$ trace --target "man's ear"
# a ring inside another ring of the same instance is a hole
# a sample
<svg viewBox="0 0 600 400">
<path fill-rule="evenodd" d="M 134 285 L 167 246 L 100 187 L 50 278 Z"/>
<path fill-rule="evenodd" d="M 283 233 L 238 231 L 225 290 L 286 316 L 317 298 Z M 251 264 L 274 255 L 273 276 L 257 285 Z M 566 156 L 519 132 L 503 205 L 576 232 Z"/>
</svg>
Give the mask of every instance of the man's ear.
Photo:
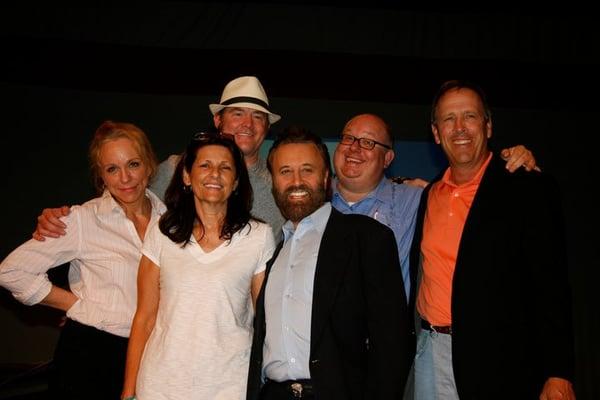
<svg viewBox="0 0 600 400">
<path fill-rule="evenodd" d="M 492 123 L 491 119 L 486 122 L 486 135 L 487 139 L 490 139 L 492 136 Z"/>
<path fill-rule="evenodd" d="M 221 114 L 220 112 L 213 114 L 213 122 L 215 127 L 219 128 L 221 123 Z"/>
<path fill-rule="evenodd" d="M 438 130 L 436 125 L 435 124 L 431 124 L 431 127 L 435 142 L 435 143 L 439 145 L 441 143 Z"/>
<path fill-rule="evenodd" d="M 384 168 L 388 168 L 391 164 L 394 158 L 395 158 L 395 154 L 393 150 L 387 150 L 385 157 Z"/>
</svg>

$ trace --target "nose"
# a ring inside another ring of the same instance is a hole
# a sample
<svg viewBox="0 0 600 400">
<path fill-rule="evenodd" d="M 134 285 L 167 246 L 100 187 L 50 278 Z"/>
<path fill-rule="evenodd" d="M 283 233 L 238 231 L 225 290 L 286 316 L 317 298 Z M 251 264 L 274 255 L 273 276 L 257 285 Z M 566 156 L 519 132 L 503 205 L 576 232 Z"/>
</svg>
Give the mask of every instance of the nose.
<svg viewBox="0 0 600 400">
<path fill-rule="evenodd" d="M 455 130 L 458 131 L 462 132 L 464 130 L 464 126 L 465 126 L 464 122 L 462 118 L 456 118 L 455 123 Z"/>
<path fill-rule="evenodd" d="M 350 149 L 354 151 L 355 152 L 359 152 L 361 149 L 359 143 L 359 139 L 355 138 L 353 143 L 350 145 Z"/>
<path fill-rule="evenodd" d="M 132 179 L 131 178 L 130 172 L 125 168 L 123 170 L 122 168 L 119 174 L 119 179 L 124 183 L 125 183 Z"/>
<path fill-rule="evenodd" d="M 218 168 L 218 167 L 213 166 L 209 171 L 209 176 L 214 177 L 218 177 L 220 172 Z"/>
<path fill-rule="evenodd" d="M 292 182 L 294 186 L 297 186 L 301 184 L 302 182 L 300 171 L 295 171 L 292 178 L 293 182 Z"/>
<path fill-rule="evenodd" d="M 249 127 L 251 126 L 253 122 L 251 113 L 246 113 L 241 119 L 241 125 L 245 127 Z"/>
</svg>

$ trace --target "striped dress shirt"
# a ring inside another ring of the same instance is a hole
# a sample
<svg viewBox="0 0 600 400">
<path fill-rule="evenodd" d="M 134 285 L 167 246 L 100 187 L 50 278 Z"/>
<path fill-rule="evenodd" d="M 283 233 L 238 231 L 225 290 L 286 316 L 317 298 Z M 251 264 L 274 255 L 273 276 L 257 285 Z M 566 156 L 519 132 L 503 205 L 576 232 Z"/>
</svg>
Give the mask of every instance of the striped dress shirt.
<svg viewBox="0 0 600 400">
<path fill-rule="evenodd" d="M 79 299 L 67 312 L 68 317 L 83 324 L 123 337 L 128 337 L 136 307 L 137 293 L 137 272 L 141 255 L 142 241 L 139 237 L 132 221 L 127 218 L 123 210 L 106 190 L 103 195 L 78 206 L 72 206 L 70 214 L 62 219 L 67 226 L 66 235 L 58 238 L 48 238 L 43 242 L 30 240 L 20 246 L 7 256 L 0 266 L 0 285 L 8 289 L 16 299 L 25 304 L 32 305 L 41 302 L 50 292 L 52 285 L 47 276 L 47 270 L 65 263 L 70 263 L 69 276 L 70 289 Z M 165 209 L 164 204 L 148 189 L 145 194 L 151 200 L 152 208 L 150 224 L 159 218 Z"/>
</svg>

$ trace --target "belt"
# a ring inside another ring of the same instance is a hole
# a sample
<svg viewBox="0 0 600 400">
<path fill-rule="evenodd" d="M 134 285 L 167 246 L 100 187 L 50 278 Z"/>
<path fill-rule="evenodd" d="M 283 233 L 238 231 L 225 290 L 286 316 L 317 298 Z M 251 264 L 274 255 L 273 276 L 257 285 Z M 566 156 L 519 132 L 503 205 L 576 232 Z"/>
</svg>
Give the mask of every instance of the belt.
<svg viewBox="0 0 600 400">
<path fill-rule="evenodd" d="M 263 391 L 267 392 L 274 391 L 278 392 L 282 390 L 291 395 L 291 398 L 297 399 L 306 398 L 313 398 L 314 395 L 312 381 L 308 379 L 294 380 L 287 380 L 282 382 L 278 382 L 271 380 L 267 379 Z"/>
<path fill-rule="evenodd" d="M 447 334 L 451 335 L 452 333 L 452 326 L 436 326 L 432 325 L 427 321 L 423 319 L 421 321 L 421 327 L 426 330 L 438 333 Z"/>
</svg>

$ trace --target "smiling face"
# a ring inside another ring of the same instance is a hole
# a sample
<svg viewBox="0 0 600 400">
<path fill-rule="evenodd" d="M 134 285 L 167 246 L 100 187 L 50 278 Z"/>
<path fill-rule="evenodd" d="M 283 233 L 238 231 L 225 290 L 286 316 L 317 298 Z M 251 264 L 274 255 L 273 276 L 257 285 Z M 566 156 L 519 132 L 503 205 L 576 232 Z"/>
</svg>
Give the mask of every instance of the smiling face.
<svg viewBox="0 0 600 400">
<path fill-rule="evenodd" d="M 462 88 L 448 91 L 438 100 L 436 110 L 435 121 L 432 125 L 432 129 L 436 143 L 440 144 L 445 153 L 452 168 L 472 173 L 478 171 L 485 161 L 489 153 L 487 143 L 492 134 L 492 121 L 486 118 L 483 104 L 477 93 L 470 89 Z"/>
<path fill-rule="evenodd" d="M 384 176 L 384 171 L 390 164 L 394 157 L 394 152 L 380 145 L 376 144 L 373 149 L 368 150 L 360 147 L 357 139 L 352 145 L 338 143 L 334 155 L 334 167 L 341 189 L 358 194 L 367 194 L 376 187 Z M 391 141 L 384 121 L 375 115 L 365 114 L 354 117 L 346 125 L 342 133 L 359 138 L 367 138 L 391 146 Z"/>
<path fill-rule="evenodd" d="M 269 125 L 266 113 L 249 108 L 241 107 L 226 107 L 221 112 L 214 115 L 214 124 L 222 133 L 233 135 L 235 142 L 242 152 L 248 164 L 251 165 L 256 161 L 261 146 L 266 136 Z"/>
<path fill-rule="evenodd" d="M 196 205 L 203 203 L 221 205 L 226 207 L 228 199 L 237 186 L 237 173 L 234 160 L 232 154 L 226 147 L 219 145 L 206 145 L 198 149 L 195 160 L 191 167 L 190 171 L 183 170 L 183 181 L 186 186 L 191 186 Z"/>
<path fill-rule="evenodd" d="M 98 160 L 98 164 L 101 178 L 105 186 L 118 203 L 124 206 L 134 206 L 143 201 L 150 174 L 150 170 L 144 162 L 137 147 L 131 139 L 123 138 L 106 141 L 100 148 Z"/>
<path fill-rule="evenodd" d="M 325 203 L 328 172 L 322 156 L 315 144 L 311 143 L 290 143 L 281 145 L 271 154 L 271 167 L 273 183 L 273 193 L 276 203 L 284 216 L 295 224 L 321 207 Z"/>
</svg>

